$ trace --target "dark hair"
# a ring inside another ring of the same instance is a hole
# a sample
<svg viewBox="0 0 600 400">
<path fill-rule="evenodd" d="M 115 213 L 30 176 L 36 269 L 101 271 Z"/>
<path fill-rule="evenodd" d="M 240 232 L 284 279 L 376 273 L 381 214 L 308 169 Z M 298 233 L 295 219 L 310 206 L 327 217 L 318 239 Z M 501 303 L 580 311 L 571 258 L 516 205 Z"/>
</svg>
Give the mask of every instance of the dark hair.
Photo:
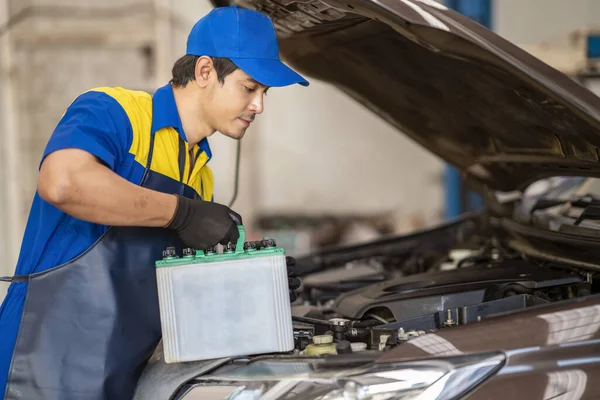
<svg viewBox="0 0 600 400">
<path fill-rule="evenodd" d="M 185 87 L 189 81 L 195 81 L 195 69 L 196 63 L 200 56 L 190 55 L 185 55 L 176 61 L 172 69 L 172 78 L 170 82 L 174 87 Z M 222 85 L 224 83 L 225 77 L 237 70 L 238 68 L 230 59 L 226 58 L 211 57 L 219 81 Z"/>
</svg>

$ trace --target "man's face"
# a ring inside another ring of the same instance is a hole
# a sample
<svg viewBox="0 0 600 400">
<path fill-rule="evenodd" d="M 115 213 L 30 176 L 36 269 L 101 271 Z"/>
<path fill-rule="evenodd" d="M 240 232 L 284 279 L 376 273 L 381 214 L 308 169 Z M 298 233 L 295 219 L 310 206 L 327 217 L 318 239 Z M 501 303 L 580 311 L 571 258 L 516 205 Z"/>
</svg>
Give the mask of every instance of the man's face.
<svg viewBox="0 0 600 400">
<path fill-rule="evenodd" d="M 216 74 L 212 74 L 209 86 L 209 97 L 207 113 L 210 117 L 211 125 L 219 132 L 229 137 L 236 139 L 241 139 L 244 135 L 247 129 L 257 115 L 263 112 L 263 98 L 269 88 L 258 83 L 241 70 L 237 70 L 225 77 L 224 84 L 218 81 Z"/>
</svg>

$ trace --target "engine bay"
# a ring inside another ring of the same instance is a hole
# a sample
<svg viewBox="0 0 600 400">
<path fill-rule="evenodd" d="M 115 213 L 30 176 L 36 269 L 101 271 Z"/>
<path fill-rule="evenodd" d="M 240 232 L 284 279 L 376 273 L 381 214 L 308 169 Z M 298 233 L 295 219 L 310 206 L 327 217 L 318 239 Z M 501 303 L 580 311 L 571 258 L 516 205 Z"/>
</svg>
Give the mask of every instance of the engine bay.
<svg viewBox="0 0 600 400">
<path fill-rule="evenodd" d="M 383 257 L 371 257 L 304 276 L 302 297 L 292 307 L 296 354 L 310 355 L 339 354 L 366 351 L 385 351 L 418 336 L 462 325 L 477 323 L 491 317 L 549 303 L 590 295 L 592 291 L 592 276 L 568 266 L 527 258 L 489 246 L 483 249 L 469 250 L 453 248 L 448 251 L 447 256 L 424 272 L 415 269 L 410 256 L 403 264 L 393 263 L 392 269 Z"/>
<path fill-rule="evenodd" d="M 458 356 L 460 351 L 469 351 L 464 342 L 483 332 L 493 332 L 494 339 L 484 351 L 500 351 L 523 336 L 517 346 L 535 346 L 548 340 L 544 330 L 550 325 L 546 319 L 527 318 L 533 314 L 552 315 L 560 319 L 553 329 L 561 333 L 571 321 L 577 327 L 572 332 L 576 339 L 581 337 L 581 327 L 589 325 L 587 318 L 598 307 L 592 302 L 571 319 L 568 315 L 574 304 L 587 301 L 600 291 L 596 277 L 600 269 L 584 268 L 566 259 L 550 260 L 520 253 L 510 242 L 510 234 L 471 216 L 440 227 L 407 236 L 393 237 L 358 245 L 327 249 L 297 258 L 294 272 L 303 282 L 291 307 L 293 338 L 293 349 L 282 352 L 266 352 L 199 362 L 169 364 L 164 362 L 164 346 L 158 346 L 145 373 L 144 394 L 156 392 L 156 376 L 172 376 L 170 386 L 184 395 L 191 390 L 216 384 L 228 386 L 231 380 L 241 379 L 254 390 L 269 381 L 277 384 L 279 377 L 291 377 L 288 382 L 298 382 L 296 374 L 332 372 L 344 369 L 378 365 L 427 354 Z M 548 249 L 559 244 L 539 237 L 538 247 Z M 464 341 L 455 348 L 451 346 L 457 338 Z M 522 311 L 525 319 L 514 318 Z M 253 318 L 260 318 L 261 313 L 254 313 Z M 255 328 L 250 334 L 261 334 Z M 258 381 L 248 383 L 249 377 Z M 507 332 L 497 328 L 506 326 Z M 161 379 L 161 389 L 166 383 Z"/>
</svg>

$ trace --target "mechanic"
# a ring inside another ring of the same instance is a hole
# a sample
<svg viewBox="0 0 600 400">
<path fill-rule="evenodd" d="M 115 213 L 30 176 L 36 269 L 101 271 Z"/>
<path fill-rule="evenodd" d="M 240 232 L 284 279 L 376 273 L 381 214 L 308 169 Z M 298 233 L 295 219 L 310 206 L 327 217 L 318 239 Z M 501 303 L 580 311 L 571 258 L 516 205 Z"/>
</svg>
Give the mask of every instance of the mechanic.
<svg viewBox="0 0 600 400">
<path fill-rule="evenodd" d="M 15 276 L 3 280 L 12 282 L 0 311 L 0 389 L 7 399 L 83 400 L 131 398 L 145 363 L 161 338 L 154 264 L 166 246 L 201 248 L 237 241 L 241 217 L 226 206 L 213 202 L 213 176 L 207 164 L 212 155 L 206 138 L 217 132 L 239 141 L 255 117 L 263 111 L 263 98 L 268 88 L 299 84 L 307 86 L 307 81 L 280 61 L 274 26 L 269 18 L 258 12 L 232 6 L 214 9 L 195 24 L 188 38 L 186 55 L 174 63 L 172 81 L 151 95 L 142 92 L 106 87 L 93 89 L 80 95 L 67 109 L 50 138 L 42 158 L 37 189 L 27 224 Z M 290 292 L 299 287 L 299 279 L 291 277 Z"/>
</svg>

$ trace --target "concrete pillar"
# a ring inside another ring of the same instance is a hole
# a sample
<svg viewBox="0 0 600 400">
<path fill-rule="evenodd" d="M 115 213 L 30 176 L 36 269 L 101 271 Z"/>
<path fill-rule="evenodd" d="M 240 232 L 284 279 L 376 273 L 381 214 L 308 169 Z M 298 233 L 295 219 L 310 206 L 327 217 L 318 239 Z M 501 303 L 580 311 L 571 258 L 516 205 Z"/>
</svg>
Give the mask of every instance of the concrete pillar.
<svg viewBox="0 0 600 400">
<path fill-rule="evenodd" d="M 12 275 L 17 260 L 24 224 L 21 211 L 22 202 L 18 178 L 22 167 L 19 163 L 19 157 L 20 153 L 18 137 L 19 133 L 18 121 L 18 111 L 15 99 L 14 62 L 11 30 L 0 33 L 0 67 L 1 125 L 2 133 L 0 137 L 2 150 L 0 159 L 1 169 L 0 187 L 2 188 L 1 227 L 2 251 L 0 255 L 0 275 Z M 0 26 L 6 26 L 9 19 L 9 0 L 0 0 Z M 4 297 L 7 285 L 0 282 L 0 298 Z"/>
</svg>

